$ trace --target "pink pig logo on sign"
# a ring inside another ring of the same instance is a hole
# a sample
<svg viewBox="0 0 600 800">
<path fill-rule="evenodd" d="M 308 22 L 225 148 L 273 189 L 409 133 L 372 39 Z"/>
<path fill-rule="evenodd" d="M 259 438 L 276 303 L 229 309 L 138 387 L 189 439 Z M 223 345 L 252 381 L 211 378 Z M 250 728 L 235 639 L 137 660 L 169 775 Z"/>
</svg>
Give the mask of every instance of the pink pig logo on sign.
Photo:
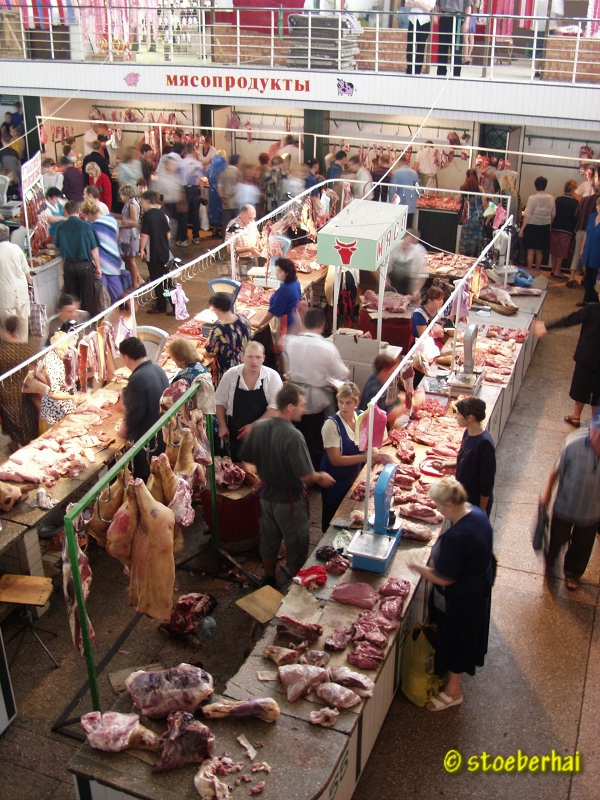
<svg viewBox="0 0 600 800">
<path fill-rule="evenodd" d="M 137 86 L 140 77 L 139 73 L 130 72 L 124 79 L 128 86 Z"/>
<path fill-rule="evenodd" d="M 357 245 L 356 240 L 350 243 L 340 242 L 336 237 L 334 248 L 339 253 L 342 265 L 346 266 L 350 264 L 353 256 L 357 249 Z"/>
</svg>

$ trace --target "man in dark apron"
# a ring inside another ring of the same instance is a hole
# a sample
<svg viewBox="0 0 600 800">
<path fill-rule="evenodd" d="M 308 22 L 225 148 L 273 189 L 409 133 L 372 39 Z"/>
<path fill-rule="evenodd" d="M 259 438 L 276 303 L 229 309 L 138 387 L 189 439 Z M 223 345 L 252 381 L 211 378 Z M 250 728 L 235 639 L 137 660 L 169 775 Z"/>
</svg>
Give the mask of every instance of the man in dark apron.
<svg viewBox="0 0 600 800">
<path fill-rule="evenodd" d="M 258 420 L 267 418 L 273 414 L 276 408 L 276 396 L 282 385 L 281 379 L 276 371 L 264 366 L 265 355 L 263 346 L 259 342 L 250 341 L 244 351 L 243 364 L 232 368 L 224 373 L 215 395 L 216 405 L 216 414 L 219 425 L 219 437 L 223 440 L 228 439 L 231 458 L 234 462 L 239 461 L 239 449 L 243 441 L 249 434 L 253 424 Z"/>
</svg>

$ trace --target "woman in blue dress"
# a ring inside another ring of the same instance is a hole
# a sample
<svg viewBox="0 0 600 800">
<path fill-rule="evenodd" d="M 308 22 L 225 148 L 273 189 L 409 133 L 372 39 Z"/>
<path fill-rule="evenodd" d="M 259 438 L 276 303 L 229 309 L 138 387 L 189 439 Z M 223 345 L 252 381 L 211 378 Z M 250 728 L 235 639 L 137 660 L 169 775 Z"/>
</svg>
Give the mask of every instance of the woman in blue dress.
<svg viewBox="0 0 600 800">
<path fill-rule="evenodd" d="M 590 215 L 587 225 L 582 245 L 582 262 L 585 268 L 584 286 L 585 290 L 583 301 L 576 305 L 581 305 L 598 302 L 598 296 L 595 286 L 598 279 L 600 264 L 600 197 L 596 201 L 596 212 Z"/>
<path fill-rule="evenodd" d="M 477 667 L 483 666 L 488 644 L 494 567 L 492 550 L 493 532 L 487 516 L 480 508 L 470 505 L 464 488 L 455 478 L 444 478 L 430 487 L 429 493 L 441 514 L 451 522 L 451 526 L 440 536 L 431 551 L 431 566 L 425 566 L 410 560 L 407 565 L 433 584 L 433 601 L 438 629 L 438 638 L 434 665 L 436 674 L 442 677 L 447 675 L 447 681 L 442 691 L 427 704 L 429 711 L 441 711 L 463 703 L 461 681 L 463 673 L 474 675 Z"/>
<path fill-rule="evenodd" d="M 485 222 L 483 214 L 488 204 L 487 199 L 482 195 L 475 169 L 468 169 L 466 176 L 466 181 L 460 186 L 461 191 L 470 193 L 462 196 L 463 202 L 461 208 L 462 229 L 459 244 L 459 254 L 478 258 L 484 247 Z"/>
<path fill-rule="evenodd" d="M 259 328 L 274 319 L 278 321 L 276 325 L 272 327 L 273 349 L 276 355 L 283 361 L 283 354 L 285 347 L 285 338 L 288 333 L 293 334 L 299 330 L 300 324 L 297 308 L 301 298 L 302 292 L 301 286 L 296 273 L 294 262 L 287 258 L 279 257 L 275 263 L 276 278 L 282 283 L 271 297 L 268 312 L 252 318 L 251 322 L 252 328 Z M 285 372 L 285 367 L 283 363 L 279 365 L 281 373 Z"/>
</svg>

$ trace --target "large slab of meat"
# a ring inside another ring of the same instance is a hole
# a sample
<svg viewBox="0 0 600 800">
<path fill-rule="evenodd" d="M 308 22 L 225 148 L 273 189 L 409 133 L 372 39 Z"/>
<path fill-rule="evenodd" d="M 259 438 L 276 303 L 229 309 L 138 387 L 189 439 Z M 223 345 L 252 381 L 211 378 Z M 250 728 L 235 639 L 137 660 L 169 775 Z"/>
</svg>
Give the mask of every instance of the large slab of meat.
<svg viewBox="0 0 600 800">
<path fill-rule="evenodd" d="M 404 603 L 405 595 L 396 595 L 398 596 L 389 597 L 381 601 L 379 609 L 381 614 L 391 619 L 397 619 L 400 615 Z"/>
<path fill-rule="evenodd" d="M 139 524 L 140 513 L 134 488 L 133 481 L 129 481 L 125 493 L 125 499 L 121 506 L 116 512 L 106 532 L 106 551 L 128 568 L 131 562 L 131 553 L 134 536 Z"/>
<path fill-rule="evenodd" d="M 74 646 L 84 655 L 83 635 L 75 592 L 73 573 L 66 534 L 63 535 L 62 554 L 63 591 L 67 607 L 71 634 Z M 87 556 L 79 546 L 77 529 L 75 535 L 75 540 L 82 591 L 84 599 L 88 599 L 92 578 L 92 573 Z M 86 610 L 85 615 L 87 622 L 88 632 L 91 643 L 95 641 L 95 633 Z"/>
<path fill-rule="evenodd" d="M 220 458 L 216 457 L 214 461 L 215 475 L 215 479 L 216 483 L 229 489 L 234 490 L 240 488 L 243 484 L 246 477 L 246 473 L 244 469 L 238 465 L 233 463 L 230 458 Z"/>
<path fill-rule="evenodd" d="M 173 553 L 173 535 L 175 520 L 173 512 L 153 499 L 142 480 L 136 479 L 133 483 L 136 498 L 140 513 L 139 523 L 134 535 L 131 552 L 129 602 L 138 611 L 158 620 L 169 621 L 171 616 L 175 575 L 175 569 Z"/>
<path fill-rule="evenodd" d="M 413 444 L 408 433 L 402 429 L 402 431 L 393 429 L 389 434 L 390 440 L 397 446 L 396 457 L 404 464 L 411 464 L 414 462 L 416 455 Z"/>
<path fill-rule="evenodd" d="M 277 629 L 278 634 L 284 633 L 300 641 L 307 641 L 309 644 L 317 640 L 323 633 L 323 626 L 317 623 L 308 623 L 283 614 L 279 616 L 279 622 Z"/>
<path fill-rule="evenodd" d="M 353 707 L 361 702 L 361 698 L 351 689 L 332 682 L 327 682 L 316 686 L 316 694 L 329 705 L 339 709 L 348 709 Z"/>
<path fill-rule="evenodd" d="M 388 634 L 376 624 L 371 622 L 367 622 L 359 618 L 354 623 L 353 627 L 354 629 L 353 642 L 366 641 L 381 649 L 385 649 L 389 640 Z"/>
<path fill-rule="evenodd" d="M 398 512 L 401 516 L 424 521 L 430 524 L 437 524 L 443 522 L 443 517 L 439 512 L 420 503 L 411 503 L 399 506 Z"/>
<path fill-rule="evenodd" d="M 257 718 L 269 723 L 275 722 L 280 714 L 280 709 L 276 701 L 272 698 L 259 698 L 240 701 L 223 700 L 210 704 L 201 707 L 202 712 L 206 718 L 212 719 L 223 718 L 245 719 L 246 718 Z"/>
<path fill-rule="evenodd" d="M 402 520 L 401 530 L 402 528 L 402 538 L 414 540 L 416 541 L 427 542 L 432 538 L 433 534 L 430 528 L 426 525 L 409 521 L 410 520 Z"/>
<path fill-rule="evenodd" d="M 377 602 L 378 598 L 377 594 L 370 585 L 362 582 L 349 582 L 338 584 L 335 588 L 332 593 L 331 597 L 339 602 L 344 604 L 353 605 L 371 610 Z"/>
<path fill-rule="evenodd" d="M 327 652 L 320 650 L 308 649 L 299 658 L 299 664 L 308 664 L 314 666 L 323 667 L 327 666 L 331 658 L 331 657 Z"/>
<path fill-rule="evenodd" d="M 367 623 L 371 623 L 375 624 L 384 631 L 389 633 L 391 631 L 398 628 L 399 624 L 396 620 L 391 620 L 387 617 L 381 614 L 379 610 L 374 610 L 372 611 L 365 611 L 360 614 L 357 621 Z"/>
<path fill-rule="evenodd" d="M 279 667 L 278 671 L 280 679 L 287 693 L 287 698 L 289 702 L 294 702 L 301 697 L 305 696 L 314 688 L 321 683 L 325 682 L 328 678 L 326 669 L 314 666 L 294 664 Z"/>
<path fill-rule="evenodd" d="M 126 679 L 125 684 L 136 707 L 146 716 L 152 718 L 165 718 L 173 711 L 184 711 L 193 713 L 203 701 L 214 694 L 212 676 L 202 669 L 183 663 L 177 667 L 165 670 L 149 672 L 141 671 L 134 672 Z"/>
<path fill-rule="evenodd" d="M 384 655 L 381 650 L 368 642 L 363 641 L 357 643 L 353 651 L 347 654 L 347 658 L 348 662 L 362 669 L 373 670 L 377 669 L 384 659 Z"/>
<path fill-rule="evenodd" d="M 409 581 L 400 578 L 390 577 L 383 586 L 379 589 L 379 593 L 385 597 L 392 596 L 401 596 L 406 597 L 410 592 L 411 585 Z"/>
<path fill-rule="evenodd" d="M 383 299 L 383 310 L 389 311 L 395 313 L 403 313 L 407 311 L 411 299 L 411 295 L 401 295 L 395 292 L 385 292 Z M 368 309 L 378 310 L 378 296 L 374 291 L 367 289 L 363 296 L 363 306 Z"/>
<path fill-rule="evenodd" d="M 158 750 L 159 737 L 153 732 L 141 725 L 138 715 L 134 713 L 126 714 L 115 712 L 102 713 L 95 711 L 82 716 L 80 721 L 90 747 L 110 752 L 119 752 L 126 749 L 138 749 L 154 751 Z"/>
<path fill-rule="evenodd" d="M 194 718 L 193 714 L 181 711 L 170 712 L 168 719 L 168 730 L 161 736 L 158 744 L 159 760 L 153 768 L 153 772 L 162 772 L 181 767 L 193 763 L 201 763 L 206 759 L 211 757 L 215 739 L 209 728 L 201 722 Z"/>
</svg>

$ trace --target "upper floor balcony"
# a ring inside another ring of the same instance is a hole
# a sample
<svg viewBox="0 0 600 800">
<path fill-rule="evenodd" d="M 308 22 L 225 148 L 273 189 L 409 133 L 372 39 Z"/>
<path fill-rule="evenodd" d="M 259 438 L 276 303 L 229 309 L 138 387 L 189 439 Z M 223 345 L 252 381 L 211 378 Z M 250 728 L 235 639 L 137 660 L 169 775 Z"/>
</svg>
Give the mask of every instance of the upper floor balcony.
<svg viewBox="0 0 600 800">
<path fill-rule="evenodd" d="M 303 0 L 287 0 L 286 7 L 247 7 L 252 0 L 231 0 L 241 7 L 216 8 L 210 0 L 159 0 L 138 5 L 136 0 L 96 0 L 95 5 L 68 0 L 52 6 L 14 0 L 0 12 L 1 58 L 10 61 L 84 62 L 98 66 L 118 65 L 132 68 L 111 91 L 144 92 L 138 66 L 162 66 L 164 88 L 186 90 L 198 102 L 213 102 L 215 97 L 262 100 L 294 98 L 277 93 L 278 85 L 314 86 L 324 79 L 336 88 L 338 101 L 353 105 L 419 109 L 431 107 L 442 92 L 440 81 L 462 86 L 451 103 L 441 102 L 441 112 L 492 113 L 495 99 L 497 112 L 552 118 L 560 115 L 594 124 L 598 122 L 598 104 L 589 92 L 600 80 L 600 19 L 561 19 L 483 14 L 470 17 L 373 11 L 359 16 L 340 11 L 317 11 L 292 6 Z M 11 70 L 7 65 L 0 85 L 25 90 L 19 82 L 30 81 L 31 71 Z M 481 92 L 481 84 L 505 85 L 504 96 Z M 55 71 L 50 68 L 45 89 L 57 94 Z M 97 71 L 82 72 L 78 89 L 91 93 L 90 79 L 81 85 L 84 76 L 98 75 Z M 386 87 L 403 87 L 401 103 Z M 327 98 L 318 96 L 312 107 L 327 107 Z M 98 93 L 109 86 L 92 79 Z M 309 101 L 308 93 L 294 99 Z M 530 87 L 525 92 L 514 84 Z M 508 99 L 512 92 L 515 109 Z"/>
</svg>

